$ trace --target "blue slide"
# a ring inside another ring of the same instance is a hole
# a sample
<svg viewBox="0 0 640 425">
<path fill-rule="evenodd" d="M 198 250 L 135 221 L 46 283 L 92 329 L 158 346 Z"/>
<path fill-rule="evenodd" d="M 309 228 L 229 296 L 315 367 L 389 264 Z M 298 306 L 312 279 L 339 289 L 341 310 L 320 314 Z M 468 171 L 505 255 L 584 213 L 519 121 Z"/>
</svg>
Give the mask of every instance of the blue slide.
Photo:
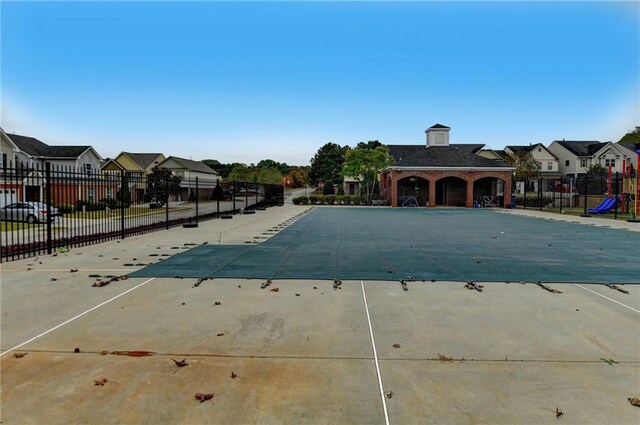
<svg viewBox="0 0 640 425">
<path fill-rule="evenodd" d="M 593 213 L 598 212 L 598 210 L 604 206 L 609 202 L 611 198 L 604 198 L 602 202 L 600 204 L 593 208 L 589 208 L 588 211 L 589 213 Z"/>
<path fill-rule="evenodd" d="M 611 197 L 612 198 L 607 198 L 598 206 L 594 208 L 588 210 L 589 212 L 594 213 L 606 213 L 610 212 L 610 210 L 614 208 L 619 200 L 615 198 Z"/>
</svg>

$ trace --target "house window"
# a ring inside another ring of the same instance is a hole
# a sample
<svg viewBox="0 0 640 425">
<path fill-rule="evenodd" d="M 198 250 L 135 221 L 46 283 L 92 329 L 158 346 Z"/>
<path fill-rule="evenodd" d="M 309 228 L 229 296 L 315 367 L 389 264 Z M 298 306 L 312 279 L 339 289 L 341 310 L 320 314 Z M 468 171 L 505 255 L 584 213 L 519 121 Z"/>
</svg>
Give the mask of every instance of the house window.
<svg viewBox="0 0 640 425">
<path fill-rule="evenodd" d="M 582 168 L 586 168 L 587 166 L 587 158 L 581 158 L 581 162 L 580 165 Z"/>
<path fill-rule="evenodd" d="M 90 163 L 86 163 L 82 165 L 86 174 L 91 174 L 92 168 L 92 164 Z"/>
<path fill-rule="evenodd" d="M 442 133 L 436 133 L 435 136 L 435 143 L 438 144 L 444 144 L 444 134 Z"/>
<path fill-rule="evenodd" d="M 540 146 L 537 150 L 538 152 L 542 152 L 542 148 Z"/>
<path fill-rule="evenodd" d="M 108 199 L 112 199 L 113 195 L 113 189 L 111 188 L 106 188 L 106 196 Z"/>
<path fill-rule="evenodd" d="M 0 167 L 6 167 L 8 166 L 7 161 L 7 154 L 5 153 L 3 153 L 0 159 L 1 160 Z"/>
<path fill-rule="evenodd" d="M 608 159 L 610 158 L 605 158 L 605 162 L 604 163 L 605 167 L 615 167 L 616 165 L 616 159 L 614 158 Z"/>
<path fill-rule="evenodd" d="M 565 166 L 567 166 L 567 168 L 570 164 L 570 160 L 566 160 L 565 162 Z"/>
<path fill-rule="evenodd" d="M 87 193 L 88 201 L 90 202 L 94 202 L 94 190 L 93 188 L 89 188 L 87 189 Z"/>
<path fill-rule="evenodd" d="M 547 171 L 552 171 L 553 169 L 553 162 L 547 162 Z"/>
</svg>

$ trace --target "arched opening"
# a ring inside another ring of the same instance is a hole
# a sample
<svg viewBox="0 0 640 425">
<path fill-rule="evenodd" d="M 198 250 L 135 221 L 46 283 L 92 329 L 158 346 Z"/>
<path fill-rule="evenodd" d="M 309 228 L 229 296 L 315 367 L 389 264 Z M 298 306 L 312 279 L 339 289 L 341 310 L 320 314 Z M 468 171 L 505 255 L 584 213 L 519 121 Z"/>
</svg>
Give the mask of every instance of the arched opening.
<svg viewBox="0 0 640 425">
<path fill-rule="evenodd" d="M 467 182 L 463 179 L 456 177 L 446 177 L 436 181 L 436 205 L 453 206 L 466 206 L 466 192 Z"/>
<path fill-rule="evenodd" d="M 415 176 L 410 176 L 399 180 L 397 183 L 397 196 L 398 206 L 418 206 L 423 207 L 428 205 L 429 195 L 429 181 L 423 178 Z"/>
<path fill-rule="evenodd" d="M 481 207 L 487 207 L 500 206 L 504 205 L 504 180 L 493 177 L 484 177 L 473 182 L 473 195 L 474 205 Z"/>
</svg>

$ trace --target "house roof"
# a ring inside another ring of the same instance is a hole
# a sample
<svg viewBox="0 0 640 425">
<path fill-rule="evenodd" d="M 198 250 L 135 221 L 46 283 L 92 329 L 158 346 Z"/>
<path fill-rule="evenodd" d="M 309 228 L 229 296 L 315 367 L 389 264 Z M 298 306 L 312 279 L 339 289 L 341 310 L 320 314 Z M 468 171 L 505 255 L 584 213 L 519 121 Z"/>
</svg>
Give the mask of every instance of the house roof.
<svg viewBox="0 0 640 425">
<path fill-rule="evenodd" d="M 559 140 L 553 141 L 559 144 L 568 150 L 575 155 L 583 157 L 586 156 L 592 156 L 604 146 L 604 143 L 597 141 L 579 141 Z"/>
<path fill-rule="evenodd" d="M 507 148 L 511 150 L 511 151 L 515 153 L 520 151 L 529 152 L 537 145 L 509 145 L 504 148 Z"/>
<path fill-rule="evenodd" d="M 394 157 L 395 161 L 395 166 L 404 167 L 475 167 L 479 168 L 486 167 L 492 168 L 499 167 L 504 167 L 508 168 L 512 167 L 501 160 L 488 159 L 475 154 L 485 145 L 481 144 L 451 144 L 448 146 L 431 146 L 427 147 L 424 145 L 388 145 L 390 155 Z"/>
<path fill-rule="evenodd" d="M 163 156 L 163 153 L 141 153 L 125 152 L 120 153 L 124 154 L 132 160 L 137 165 L 145 171 L 159 156 Z"/>
<path fill-rule="evenodd" d="M 53 158 L 76 158 L 78 157 L 92 146 L 87 145 L 68 145 L 50 146 L 35 138 L 13 134 L 8 134 L 8 136 L 20 150 L 31 156 Z"/>
<path fill-rule="evenodd" d="M 640 148 L 640 142 L 618 142 L 618 144 L 632 151 L 637 153 Z"/>
<path fill-rule="evenodd" d="M 427 130 L 432 129 L 450 129 L 450 127 L 449 127 L 438 123 L 428 128 L 427 129 Z"/>
<path fill-rule="evenodd" d="M 178 157 L 174 156 L 170 156 L 164 161 L 160 165 L 161 167 L 165 163 L 171 160 L 179 164 L 184 168 L 191 171 L 195 171 L 205 173 L 219 175 L 216 171 L 209 167 L 205 164 L 199 161 L 195 161 L 188 159 Z"/>
</svg>

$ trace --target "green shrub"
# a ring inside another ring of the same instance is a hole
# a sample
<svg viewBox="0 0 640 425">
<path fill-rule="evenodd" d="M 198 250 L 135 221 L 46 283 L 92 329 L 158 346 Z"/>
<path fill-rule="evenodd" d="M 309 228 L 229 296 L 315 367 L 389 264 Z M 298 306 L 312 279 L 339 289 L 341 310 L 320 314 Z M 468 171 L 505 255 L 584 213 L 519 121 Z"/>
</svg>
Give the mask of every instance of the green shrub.
<svg viewBox="0 0 640 425">
<path fill-rule="evenodd" d="M 345 205 L 350 205 L 351 203 L 351 195 L 344 195 L 342 198 L 342 203 Z"/>
<path fill-rule="evenodd" d="M 321 196 L 317 195 L 310 195 L 309 198 L 310 203 L 313 205 L 317 205 L 321 203 L 320 200 Z"/>
<path fill-rule="evenodd" d="M 334 195 L 326 195 L 324 198 L 324 200 L 327 205 L 331 205 L 335 204 L 336 196 Z"/>
<path fill-rule="evenodd" d="M 344 195 L 336 195 L 335 198 L 335 204 L 338 205 L 343 205 L 344 203 Z"/>
<path fill-rule="evenodd" d="M 309 198 L 306 196 L 300 196 L 292 199 L 292 201 L 294 204 L 295 205 L 307 205 L 309 202 Z"/>
<path fill-rule="evenodd" d="M 75 208 L 71 205 L 67 204 L 61 204 L 56 207 L 58 209 L 60 213 L 65 214 L 73 213 L 74 209 Z"/>
<path fill-rule="evenodd" d="M 107 207 L 110 209 L 114 209 L 119 208 L 119 203 L 116 199 L 110 198 L 104 198 L 100 200 L 99 199 L 98 204 L 101 208 L 102 209 L 106 209 Z"/>
</svg>

